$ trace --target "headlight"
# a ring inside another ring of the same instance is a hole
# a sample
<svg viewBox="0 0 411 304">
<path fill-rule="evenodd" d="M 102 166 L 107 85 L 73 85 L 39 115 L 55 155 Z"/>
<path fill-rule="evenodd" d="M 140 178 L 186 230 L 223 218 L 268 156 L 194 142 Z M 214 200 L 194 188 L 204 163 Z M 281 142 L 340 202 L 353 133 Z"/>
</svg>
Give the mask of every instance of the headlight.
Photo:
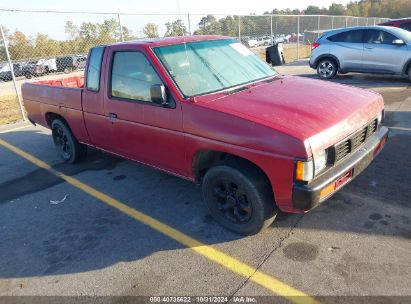
<svg viewBox="0 0 411 304">
<path fill-rule="evenodd" d="M 322 152 L 315 155 L 314 156 L 314 171 L 315 175 L 316 175 L 322 171 L 323 170 L 324 170 L 327 164 L 327 151 L 322 151 Z"/>
<path fill-rule="evenodd" d="M 296 161 L 296 169 L 295 176 L 296 180 L 308 182 L 310 181 L 317 175 L 326 168 L 327 164 L 327 151 L 322 151 L 322 152 L 315 155 L 314 155 L 313 159 L 306 161 L 302 161 L 300 160 Z"/>
</svg>

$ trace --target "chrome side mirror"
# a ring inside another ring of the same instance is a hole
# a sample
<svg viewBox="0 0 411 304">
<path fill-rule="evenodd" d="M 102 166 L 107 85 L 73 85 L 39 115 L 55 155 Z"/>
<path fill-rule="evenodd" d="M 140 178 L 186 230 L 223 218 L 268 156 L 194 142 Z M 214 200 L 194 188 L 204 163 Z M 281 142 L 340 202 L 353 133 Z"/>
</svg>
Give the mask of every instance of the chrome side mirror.
<svg viewBox="0 0 411 304">
<path fill-rule="evenodd" d="M 392 41 L 392 44 L 395 45 L 403 45 L 406 43 L 402 40 L 400 39 L 396 39 Z"/>
<path fill-rule="evenodd" d="M 164 85 L 160 84 L 154 84 L 156 85 L 152 85 L 150 89 L 151 98 L 152 102 L 163 106 L 168 106 L 168 101 L 166 89 Z"/>
</svg>

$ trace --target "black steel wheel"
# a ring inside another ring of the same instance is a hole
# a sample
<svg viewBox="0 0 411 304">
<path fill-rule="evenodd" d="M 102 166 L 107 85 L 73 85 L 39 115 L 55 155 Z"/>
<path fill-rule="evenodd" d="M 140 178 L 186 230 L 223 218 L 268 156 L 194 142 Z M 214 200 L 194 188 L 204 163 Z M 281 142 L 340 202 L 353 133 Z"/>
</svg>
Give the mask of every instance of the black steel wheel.
<svg viewBox="0 0 411 304">
<path fill-rule="evenodd" d="M 86 146 L 78 142 L 64 121 L 60 119 L 54 119 L 52 123 L 52 135 L 54 143 L 59 153 L 63 160 L 69 163 L 75 163 L 80 161 L 86 156 L 87 150 Z"/>
<path fill-rule="evenodd" d="M 239 185 L 234 181 L 226 177 L 216 178 L 213 184 L 212 194 L 213 194 L 214 201 L 217 205 L 217 207 L 222 214 L 227 220 L 237 224 L 240 223 L 246 223 L 250 220 L 253 211 L 253 207 L 248 198 L 247 193 L 243 185 Z"/>
<path fill-rule="evenodd" d="M 202 187 L 203 195 L 204 200 L 208 206 L 213 217 L 218 223 L 230 230 L 240 234 L 249 235 L 257 233 L 271 224 L 275 218 L 277 212 L 272 191 L 268 181 L 264 175 L 256 168 L 253 165 L 237 160 L 220 164 L 209 169 L 204 176 Z"/>
</svg>

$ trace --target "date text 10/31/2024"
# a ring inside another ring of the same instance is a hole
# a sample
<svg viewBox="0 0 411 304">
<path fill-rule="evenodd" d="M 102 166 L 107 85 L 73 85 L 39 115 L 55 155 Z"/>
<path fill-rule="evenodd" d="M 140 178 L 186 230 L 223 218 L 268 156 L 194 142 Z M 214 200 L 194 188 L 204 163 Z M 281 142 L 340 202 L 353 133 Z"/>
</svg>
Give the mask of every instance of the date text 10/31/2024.
<svg viewBox="0 0 411 304">
<path fill-rule="evenodd" d="M 194 297 L 180 296 L 154 296 L 149 299 L 149 303 L 227 303 L 230 299 L 224 296 L 198 296 Z M 231 298 L 231 302 L 238 303 L 257 303 L 256 297 L 240 296 L 235 296 Z"/>
</svg>

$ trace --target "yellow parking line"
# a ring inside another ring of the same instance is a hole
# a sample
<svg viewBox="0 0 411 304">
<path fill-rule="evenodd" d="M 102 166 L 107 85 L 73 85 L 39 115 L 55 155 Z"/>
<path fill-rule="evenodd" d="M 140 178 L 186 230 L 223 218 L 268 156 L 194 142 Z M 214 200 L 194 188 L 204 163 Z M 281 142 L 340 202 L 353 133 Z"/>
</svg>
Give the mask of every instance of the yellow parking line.
<svg viewBox="0 0 411 304">
<path fill-rule="evenodd" d="M 233 272 L 250 279 L 250 280 L 280 296 L 286 298 L 294 303 L 319 303 L 316 299 L 258 270 L 218 250 L 195 239 L 168 225 L 161 222 L 150 216 L 130 207 L 110 196 L 99 191 L 77 179 L 64 174 L 52 168 L 49 164 L 22 150 L 0 139 L 0 145 L 4 147 L 41 168 L 45 169 L 64 180 L 68 183 L 84 192 L 144 224 L 161 233 L 173 239 L 196 252 L 202 256 L 226 268 Z"/>
<path fill-rule="evenodd" d="M 5 130 L 1 131 L 0 130 L 0 134 L 6 133 L 18 130 L 29 127 L 30 126 L 32 125 L 30 124 L 22 126 L 21 126 L 10 129 Z"/>
</svg>

